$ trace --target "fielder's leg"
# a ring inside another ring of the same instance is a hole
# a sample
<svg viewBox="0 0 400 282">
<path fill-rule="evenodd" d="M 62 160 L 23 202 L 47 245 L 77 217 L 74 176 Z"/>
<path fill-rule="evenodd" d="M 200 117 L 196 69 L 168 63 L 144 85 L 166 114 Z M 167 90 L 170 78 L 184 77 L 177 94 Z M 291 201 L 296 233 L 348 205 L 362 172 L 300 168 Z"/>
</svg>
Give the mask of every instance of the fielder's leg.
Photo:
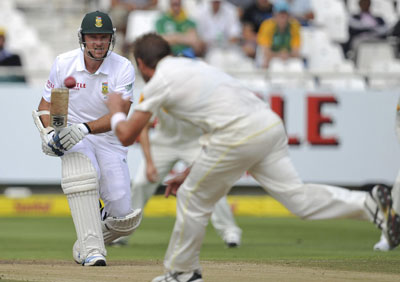
<svg viewBox="0 0 400 282">
<path fill-rule="evenodd" d="M 281 149 L 270 154 L 263 160 L 252 167 L 249 171 L 253 176 L 264 188 L 270 195 L 279 201 L 294 214 L 305 219 L 320 219 L 343 218 L 349 218 L 373 221 L 377 226 L 383 230 L 389 240 L 389 244 L 393 247 L 397 246 L 400 240 L 398 216 L 385 211 L 391 209 L 391 198 L 390 193 L 384 192 L 381 198 L 379 193 L 371 194 L 361 191 L 352 191 L 348 189 L 326 185 L 318 184 L 304 184 L 299 177 L 288 155 L 286 137 L 282 128 L 281 136 L 277 140 L 276 144 L 282 143 Z M 395 219 L 392 224 L 391 218 Z"/>
<path fill-rule="evenodd" d="M 400 214 L 400 171 L 399 169 L 394 185 L 392 189 L 393 207 L 393 208 L 397 214 Z"/>
<path fill-rule="evenodd" d="M 400 214 L 400 171 L 399 171 L 392 189 L 392 200 L 393 198 L 392 206 L 394 211 L 398 214 Z M 379 251 L 389 251 L 393 249 L 390 245 L 389 242 L 384 233 L 382 233 L 379 241 L 374 245 L 373 249 Z"/>
<path fill-rule="evenodd" d="M 228 247 L 236 247 L 240 245 L 241 241 L 241 237 L 242 231 L 237 225 L 234 218 L 229 204 L 225 195 L 216 204 L 214 210 L 211 216 L 211 222 L 213 226 L 224 241 Z"/>
<path fill-rule="evenodd" d="M 99 198 L 97 187 L 97 175 L 96 170 L 88 157 L 82 153 L 74 152 L 65 154 L 62 158 L 62 188 L 64 193 L 67 197 L 77 236 L 77 241 L 74 246 L 73 254 L 76 261 L 86 266 L 102 266 L 106 265 L 106 250 L 104 244 L 100 221 Z"/>
</svg>

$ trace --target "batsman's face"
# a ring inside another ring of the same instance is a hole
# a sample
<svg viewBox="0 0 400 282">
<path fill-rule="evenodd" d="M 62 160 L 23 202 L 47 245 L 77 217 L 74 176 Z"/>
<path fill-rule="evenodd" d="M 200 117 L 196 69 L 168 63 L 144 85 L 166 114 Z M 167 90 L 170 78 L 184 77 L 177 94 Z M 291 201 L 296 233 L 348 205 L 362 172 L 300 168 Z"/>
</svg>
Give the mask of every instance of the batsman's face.
<svg viewBox="0 0 400 282">
<path fill-rule="evenodd" d="M 93 57 L 98 58 L 103 58 L 106 54 L 108 51 L 111 39 L 111 35 L 109 34 L 87 34 L 85 35 L 84 36 L 84 40 L 86 44 L 85 48 L 86 52 L 90 52 Z"/>
</svg>

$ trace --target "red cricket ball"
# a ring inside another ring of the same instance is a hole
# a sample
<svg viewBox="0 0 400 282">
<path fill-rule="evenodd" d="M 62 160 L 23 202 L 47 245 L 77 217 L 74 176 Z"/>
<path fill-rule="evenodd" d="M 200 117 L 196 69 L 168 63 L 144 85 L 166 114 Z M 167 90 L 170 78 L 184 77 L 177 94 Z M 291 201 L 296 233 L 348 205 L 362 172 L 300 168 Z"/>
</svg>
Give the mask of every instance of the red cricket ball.
<svg viewBox="0 0 400 282">
<path fill-rule="evenodd" d="M 74 77 L 70 76 L 68 76 L 68 77 L 64 79 L 64 83 L 65 87 L 69 88 L 70 89 L 75 87 L 76 83 L 76 81 Z"/>
</svg>

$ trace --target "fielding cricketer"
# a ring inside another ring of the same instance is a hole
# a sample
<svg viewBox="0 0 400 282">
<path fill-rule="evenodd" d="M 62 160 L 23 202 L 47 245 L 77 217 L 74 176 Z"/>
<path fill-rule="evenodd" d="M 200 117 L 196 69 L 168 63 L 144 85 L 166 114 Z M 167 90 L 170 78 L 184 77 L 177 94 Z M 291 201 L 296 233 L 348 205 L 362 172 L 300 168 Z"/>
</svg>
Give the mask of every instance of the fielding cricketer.
<svg viewBox="0 0 400 282">
<path fill-rule="evenodd" d="M 109 92 L 118 92 L 124 100 L 120 110 L 127 114 L 133 100 L 134 69 L 130 61 L 112 52 L 115 42 L 115 30 L 108 15 L 97 11 L 85 15 L 78 33 L 79 41 L 81 48 L 59 55 L 53 65 L 39 105 L 39 111 L 34 115 L 35 121 L 41 131 L 44 152 L 53 156 L 61 156 L 62 164 L 62 189 L 67 198 L 78 238 L 73 247 L 73 256 L 75 261 L 85 266 L 106 266 L 106 253 L 105 244 L 117 238 L 131 234 L 140 225 L 141 209 L 132 211 L 129 169 L 127 163 L 127 148 L 123 146 L 111 130 L 110 123 L 111 116 L 104 102 Z M 70 91 L 68 109 L 68 126 L 55 133 L 49 126 L 49 117 L 51 89 L 63 87 L 63 80 L 70 75 L 76 79 L 76 85 Z M 104 201 L 105 207 L 100 215 L 99 196 Z"/>
<path fill-rule="evenodd" d="M 139 70 L 147 83 L 143 90 L 144 100 L 136 106 L 133 114 L 127 120 L 124 108 L 125 100 L 118 93 L 110 94 L 107 104 L 112 114 L 111 126 L 123 145 L 127 146 L 133 144 L 154 113 L 163 108 L 170 114 L 176 118 L 188 121 L 204 131 L 204 147 L 192 165 L 183 173 L 167 182 L 166 195 L 177 193 L 177 213 L 176 220 L 164 261 L 166 271 L 164 275 L 154 278 L 153 281 L 184 281 L 203 282 L 199 257 L 207 223 L 217 201 L 228 193 L 233 184 L 247 171 L 251 174 L 270 195 L 282 203 L 294 214 L 305 219 L 349 218 L 372 221 L 381 228 L 391 247 L 396 247 L 400 241 L 400 218 L 392 209 L 392 199 L 389 188 L 379 185 L 375 186 L 371 193 L 324 185 L 303 183 L 293 165 L 288 153 L 288 140 L 282 120 L 266 104 L 229 75 L 201 61 L 178 57 L 172 57 L 170 47 L 164 39 L 158 35 L 151 33 L 138 38 L 134 44 L 134 54 Z"/>
<path fill-rule="evenodd" d="M 190 165 L 200 153 L 201 147 L 199 140 L 201 133 L 200 129 L 187 122 L 175 118 L 161 109 L 156 114 L 156 125 L 152 134 L 149 134 L 150 123 L 143 129 L 140 138 L 140 142 L 144 157 L 132 182 L 132 203 L 134 209 L 143 209 L 147 202 L 154 193 L 159 185 L 178 161 L 183 161 L 186 165 Z M 216 204 L 211 217 L 211 222 L 217 232 L 228 247 L 235 247 L 241 244 L 241 235 L 242 231 L 236 224 L 233 215 L 226 197 L 222 197 Z"/>
</svg>

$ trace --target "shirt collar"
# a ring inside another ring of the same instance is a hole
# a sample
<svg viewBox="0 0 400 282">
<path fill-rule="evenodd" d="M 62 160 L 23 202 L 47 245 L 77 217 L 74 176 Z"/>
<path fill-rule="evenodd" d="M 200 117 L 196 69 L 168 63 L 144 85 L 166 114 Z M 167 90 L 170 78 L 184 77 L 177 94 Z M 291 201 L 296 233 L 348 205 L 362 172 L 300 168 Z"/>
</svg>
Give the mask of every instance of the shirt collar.
<svg viewBox="0 0 400 282">
<path fill-rule="evenodd" d="M 103 73 L 101 74 L 109 75 L 110 63 L 109 57 L 111 56 L 111 52 L 113 51 L 107 51 L 109 52 L 108 55 L 103 61 L 99 68 L 95 73 L 96 74 Z M 84 61 L 84 52 L 82 49 L 82 52 L 80 52 L 79 58 L 76 69 L 78 71 L 87 71 Z"/>
</svg>

